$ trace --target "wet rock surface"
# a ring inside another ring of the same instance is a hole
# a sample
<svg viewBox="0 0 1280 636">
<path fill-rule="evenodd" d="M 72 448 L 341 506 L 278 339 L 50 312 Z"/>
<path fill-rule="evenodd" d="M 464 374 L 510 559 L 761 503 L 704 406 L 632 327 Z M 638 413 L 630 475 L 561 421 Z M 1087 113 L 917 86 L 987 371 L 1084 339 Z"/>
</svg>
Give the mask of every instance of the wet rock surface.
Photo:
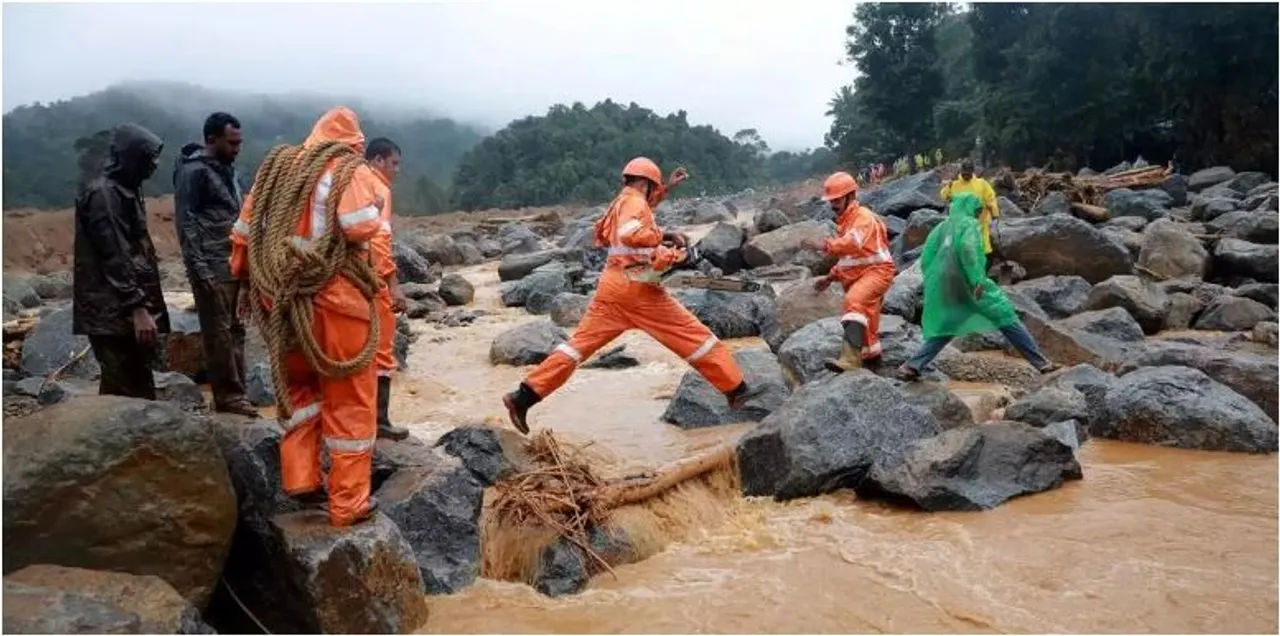
<svg viewBox="0 0 1280 636">
<path fill-rule="evenodd" d="M 491 345 L 489 358 L 492 365 L 502 364 L 518 366 L 537 364 L 545 360 L 558 345 L 568 340 L 568 333 L 548 320 L 540 320 L 526 323 L 503 332 L 496 337 Z"/>
<path fill-rule="evenodd" d="M 88 633 L 215 634 L 202 620 L 198 610 L 158 576 L 140 576 L 126 573 L 47 565 L 33 565 L 4 576 L 4 624 L 6 632 L 55 634 Z"/>
<path fill-rule="evenodd" d="M 777 409 L 790 396 L 790 390 L 783 380 L 782 371 L 775 356 L 768 349 L 754 348 L 734 352 L 734 358 L 743 371 L 745 382 L 760 393 L 746 401 L 741 409 L 731 409 L 725 396 L 696 371 L 691 370 L 684 375 L 671 401 L 661 418 L 686 430 L 744 421 L 758 421 Z"/>
</svg>

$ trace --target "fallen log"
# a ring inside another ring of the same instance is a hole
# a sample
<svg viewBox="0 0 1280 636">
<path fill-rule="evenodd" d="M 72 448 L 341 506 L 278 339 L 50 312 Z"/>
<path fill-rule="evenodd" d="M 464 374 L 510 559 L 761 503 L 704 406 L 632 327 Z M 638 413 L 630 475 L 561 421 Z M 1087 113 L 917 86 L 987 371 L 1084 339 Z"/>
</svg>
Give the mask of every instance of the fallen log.
<svg viewBox="0 0 1280 636">
<path fill-rule="evenodd" d="M 39 323 L 40 319 L 36 317 L 23 317 L 3 323 L 3 341 L 8 342 L 16 340 L 24 340 L 29 333 Z"/>
<path fill-rule="evenodd" d="M 1109 211 L 1104 207 L 1077 202 L 1072 202 L 1070 206 L 1072 212 L 1077 216 L 1084 220 L 1096 223 L 1104 222 L 1109 219 Z"/>
</svg>

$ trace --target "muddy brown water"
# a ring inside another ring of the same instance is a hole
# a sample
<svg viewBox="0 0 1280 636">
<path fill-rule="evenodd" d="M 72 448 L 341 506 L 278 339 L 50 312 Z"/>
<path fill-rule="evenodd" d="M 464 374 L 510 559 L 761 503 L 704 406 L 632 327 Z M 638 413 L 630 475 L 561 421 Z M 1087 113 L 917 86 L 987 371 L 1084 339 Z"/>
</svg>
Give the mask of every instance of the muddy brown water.
<svg viewBox="0 0 1280 636">
<path fill-rule="evenodd" d="M 1277 632 L 1277 458 L 1179 450 L 1092 440 L 1079 453 L 1086 478 L 1054 491 L 1018 499 L 989 512 L 925 514 L 858 500 L 846 492 L 787 504 L 698 492 L 654 515 L 657 524 L 674 528 L 663 550 L 645 560 L 596 577 L 582 594 L 551 600 L 523 584 L 482 579 L 456 595 L 428 597 L 432 615 L 425 633 L 494 632 Z M 598 453 L 605 475 L 651 468 L 743 433 L 750 423 L 684 433 L 658 419 L 686 368 L 683 362 L 638 332 L 620 338 L 642 366 L 622 371 L 583 370 L 532 412 L 533 428 L 547 428 Z M 528 369 L 490 366 L 489 343 L 499 331 L 535 317 L 499 307 L 495 265 L 461 270 L 477 287 L 476 307 L 494 312 L 470 326 L 450 329 L 418 322 L 408 371 L 397 379 L 392 415 L 428 442 L 456 425 L 484 422 L 505 427 L 500 395 L 514 387 Z M 973 407 L 983 403 L 984 386 L 967 384 L 958 391 Z M 757 339 L 733 342 L 733 346 L 764 346 Z"/>
</svg>

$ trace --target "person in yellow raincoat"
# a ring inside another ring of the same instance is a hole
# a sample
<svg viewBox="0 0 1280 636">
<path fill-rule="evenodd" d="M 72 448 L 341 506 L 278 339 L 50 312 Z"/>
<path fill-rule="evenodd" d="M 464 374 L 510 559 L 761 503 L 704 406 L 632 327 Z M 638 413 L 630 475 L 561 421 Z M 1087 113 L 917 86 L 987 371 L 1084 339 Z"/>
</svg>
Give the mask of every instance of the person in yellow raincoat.
<svg viewBox="0 0 1280 636">
<path fill-rule="evenodd" d="M 989 183 L 984 179 L 975 176 L 973 161 L 966 159 L 961 164 L 959 177 L 944 185 L 940 193 L 941 198 L 949 203 L 953 195 L 964 193 L 970 193 L 974 195 L 981 201 L 983 205 L 979 220 L 982 236 L 984 254 L 989 254 L 993 251 L 990 235 L 992 220 L 999 218 L 999 208 L 995 192 Z"/>
</svg>

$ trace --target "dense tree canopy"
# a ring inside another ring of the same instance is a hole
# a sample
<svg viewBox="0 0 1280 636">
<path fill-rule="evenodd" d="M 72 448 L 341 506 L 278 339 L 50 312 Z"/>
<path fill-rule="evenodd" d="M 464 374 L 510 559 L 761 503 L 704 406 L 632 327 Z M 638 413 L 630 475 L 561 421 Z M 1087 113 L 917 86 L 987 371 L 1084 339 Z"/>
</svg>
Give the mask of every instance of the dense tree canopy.
<svg viewBox="0 0 1280 636">
<path fill-rule="evenodd" d="M 987 163 L 1000 162 L 1019 167 L 1044 165 L 1052 159 L 1063 168 L 1090 166 L 1102 169 L 1138 155 L 1160 163 L 1175 155 L 1188 169 L 1223 163 L 1242 169 L 1274 171 L 1277 159 L 1277 6 L 1273 4 L 1182 4 L 974 3 L 964 12 L 948 4 L 882 3 L 858 5 L 848 31 L 847 54 L 860 74 L 853 84 L 838 91 L 829 105 L 833 123 L 826 142 L 845 164 L 863 165 L 940 147 L 950 156 L 971 152 L 978 137 L 983 138 Z"/>
<path fill-rule="evenodd" d="M 517 120 L 479 144 L 462 159 L 453 182 L 453 203 L 464 210 L 543 205 L 570 202 L 588 203 L 606 200 L 617 190 L 622 166 L 637 154 L 653 159 L 668 173 L 680 164 L 688 169 L 692 181 L 677 194 L 721 193 L 797 176 L 824 165 L 813 157 L 826 157 L 827 153 L 783 153 L 775 160 L 755 129 L 739 130 L 731 140 L 709 126 L 690 126 L 685 111 L 662 116 L 633 103 L 625 107 L 608 100 L 589 108 L 580 103 L 553 106 L 545 116 L 533 116 Z"/>
<path fill-rule="evenodd" d="M 280 143 L 301 143 L 322 111 L 334 104 L 319 98 L 273 98 L 237 95 L 180 85 L 121 85 L 90 95 L 46 105 L 22 106 L 4 115 L 3 207 L 7 209 L 18 207 L 60 208 L 72 205 L 79 182 L 97 173 L 107 155 L 110 135 L 102 132 L 122 122 L 136 122 L 149 128 L 166 142 L 158 173 L 143 187 L 148 194 L 172 193 L 172 166 L 177 153 L 186 142 L 200 142 L 204 117 L 214 109 L 226 110 L 241 120 L 245 140 L 238 165 L 247 186 L 268 148 Z M 352 104 L 359 114 L 367 137 L 389 136 L 402 148 L 404 169 L 398 188 L 397 210 L 403 213 L 447 212 L 448 196 L 444 189 L 460 157 L 483 138 L 483 131 L 448 119 L 400 115 L 392 117 Z"/>
</svg>

